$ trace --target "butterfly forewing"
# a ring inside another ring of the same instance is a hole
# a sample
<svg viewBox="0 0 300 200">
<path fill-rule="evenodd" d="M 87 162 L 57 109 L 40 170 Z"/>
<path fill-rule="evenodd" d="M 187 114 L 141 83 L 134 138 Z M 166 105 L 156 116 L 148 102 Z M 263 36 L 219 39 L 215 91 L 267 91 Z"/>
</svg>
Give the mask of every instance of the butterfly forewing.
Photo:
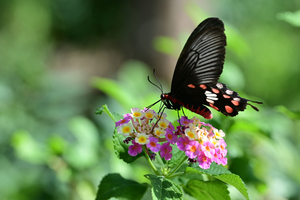
<svg viewBox="0 0 300 200">
<path fill-rule="evenodd" d="M 224 26 L 221 20 L 217 18 L 209 18 L 204 21 L 198 25 L 189 38 L 184 47 L 177 62 L 173 76 L 171 89 L 171 93 L 176 96 L 179 90 L 182 90 L 185 85 L 189 83 L 196 83 L 201 84 L 206 83 L 216 83 L 222 71 L 225 57 L 225 53 L 226 37 L 224 33 Z"/>
</svg>

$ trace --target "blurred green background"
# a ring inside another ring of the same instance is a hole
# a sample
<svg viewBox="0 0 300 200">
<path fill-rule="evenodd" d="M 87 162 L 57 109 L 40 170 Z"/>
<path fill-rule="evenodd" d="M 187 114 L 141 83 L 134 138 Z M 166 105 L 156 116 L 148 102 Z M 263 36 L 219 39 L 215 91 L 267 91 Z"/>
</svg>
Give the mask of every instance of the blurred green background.
<svg viewBox="0 0 300 200">
<path fill-rule="evenodd" d="M 300 120 L 300 66 L 300 1 L 262 0 L 245 1 L 235 0 L 184 0 L 180 1 L 138 0 L 12 0 L 8 1 L 0 0 L 0 153 L 0 200 L 51 199 L 94 199 L 99 181 L 108 173 L 120 173 L 123 177 L 142 182 L 147 182 L 143 175 L 151 172 L 145 161 L 141 158 L 131 165 L 126 164 L 116 158 L 113 148 L 112 139 L 114 124 L 107 116 L 98 116 L 94 114 L 95 110 L 106 103 L 111 111 L 122 114 L 130 112 L 130 108 L 135 107 L 144 108 L 160 98 L 159 90 L 147 82 L 147 76 L 154 80 L 151 69 L 155 68 L 157 75 L 163 84 L 165 92 L 169 92 L 171 79 L 177 58 L 188 36 L 196 26 L 207 17 L 216 16 L 224 21 L 228 42 L 225 66 L 220 81 L 226 83 L 230 88 L 239 92 L 241 96 L 265 102 L 259 106 L 261 112 L 256 112 L 249 108 L 232 119 L 213 111 L 214 119 L 209 122 L 226 133 L 226 141 L 228 145 L 228 168 L 242 178 L 247 185 L 251 199 L 300 200 Z M 230 188 L 232 199 L 244 199 L 236 190 Z M 168 112 L 170 118 L 176 120 L 176 111 Z"/>
</svg>

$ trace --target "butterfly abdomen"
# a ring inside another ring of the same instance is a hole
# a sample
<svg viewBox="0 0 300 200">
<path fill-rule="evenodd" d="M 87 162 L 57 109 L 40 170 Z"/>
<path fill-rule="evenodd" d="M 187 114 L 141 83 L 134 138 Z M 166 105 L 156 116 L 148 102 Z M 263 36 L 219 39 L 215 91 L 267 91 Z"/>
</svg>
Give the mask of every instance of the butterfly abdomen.
<svg viewBox="0 0 300 200">
<path fill-rule="evenodd" d="M 206 119 L 212 119 L 213 117 L 211 111 L 206 107 L 200 104 L 186 103 L 182 103 L 182 107 L 183 106 L 193 112 L 198 114 L 202 116 Z"/>
<path fill-rule="evenodd" d="M 164 103 L 168 109 L 180 110 L 182 106 L 190 110 L 191 111 L 200 115 L 207 119 L 212 119 L 212 114 L 210 110 L 206 107 L 204 105 L 192 103 L 190 102 L 184 102 L 176 98 L 171 94 L 170 93 L 166 93 L 161 95 L 161 98 Z"/>
</svg>

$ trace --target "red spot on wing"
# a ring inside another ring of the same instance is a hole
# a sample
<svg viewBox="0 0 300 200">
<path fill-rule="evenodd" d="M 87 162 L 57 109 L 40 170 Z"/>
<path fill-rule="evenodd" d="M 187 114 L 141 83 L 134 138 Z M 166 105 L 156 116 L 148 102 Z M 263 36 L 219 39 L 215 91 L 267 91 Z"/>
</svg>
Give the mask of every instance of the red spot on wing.
<svg viewBox="0 0 300 200">
<path fill-rule="evenodd" d="M 226 104 L 225 109 L 227 113 L 232 113 L 233 112 L 233 108 L 227 105 Z"/>
<path fill-rule="evenodd" d="M 239 102 L 234 100 L 231 100 L 232 104 L 236 106 L 240 105 L 239 104 Z"/>
<path fill-rule="evenodd" d="M 219 109 L 219 108 L 210 103 L 209 106 L 210 104 L 210 108 L 211 107 L 218 111 Z"/>
<path fill-rule="evenodd" d="M 232 98 L 228 95 L 225 95 L 224 93 L 223 97 L 226 98 Z"/>
<path fill-rule="evenodd" d="M 203 84 L 202 84 L 198 86 L 204 90 L 208 87 L 207 86 Z"/>
<path fill-rule="evenodd" d="M 195 88 L 195 85 L 191 84 L 189 84 L 188 87 L 193 88 Z"/>
<path fill-rule="evenodd" d="M 219 90 L 215 88 L 212 88 L 212 91 L 217 94 L 219 93 Z"/>
</svg>

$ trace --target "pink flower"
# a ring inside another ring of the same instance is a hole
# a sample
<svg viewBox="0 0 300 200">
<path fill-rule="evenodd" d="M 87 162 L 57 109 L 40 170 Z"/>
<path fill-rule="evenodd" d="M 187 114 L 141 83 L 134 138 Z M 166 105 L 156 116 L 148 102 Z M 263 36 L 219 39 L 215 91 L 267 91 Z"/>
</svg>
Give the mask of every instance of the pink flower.
<svg viewBox="0 0 300 200">
<path fill-rule="evenodd" d="M 185 147 L 189 142 L 190 140 L 186 137 L 179 137 L 176 143 L 178 147 L 181 151 L 185 151 Z"/>
<path fill-rule="evenodd" d="M 227 149 L 226 148 L 227 144 L 225 143 L 224 139 L 220 139 L 219 142 L 220 155 L 221 154 L 223 154 L 221 155 L 225 157 L 227 153 Z"/>
<path fill-rule="evenodd" d="M 116 123 L 116 127 L 117 127 L 124 124 L 128 123 L 132 118 L 130 115 L 126 115 L 128 116 L 123 116 L 125 117 L 117 122 Z"/>
<path fill-rule="evenodd" d="M 201 125 L 206 126 L 213 128 L 215 128 L 213 126 L 208 123 L 200 122 Z"/>
<path fill-rule="evenodd" d="M 187 126 L 191 123 L 193 123 L 193 120 L 189 120 L 187 117 L 183 116 L 177 121 L 181 124 L 179 125 Z"/>
<path fill-rule="evenodd" d="M 175 128 L 171 122 L 170 122 L 168 126 L 168 127 L 173 133 L 175 130 Z"/>
<path fill-rule="evenodd" d="M 129 146 L 129 149 L 128 154 L 132 156 L 136 156 L 137 154 L 142 152 L 142 145 L 141 145 L 137 143 L 133 140 L 132 143 L 134 145 Z"/>
<path fill-rule="evenodd" d="M 167 129 L 165 136 L 168 142 L 172 144 L 173 144 L 177 142 L 177 137 L 173 132 L 171 129 Z"/>
<path fill-rule="evenodd" d="M 221 159 L 224 157 L 220 154 L 220 150 L 218 149 L 217 148 L 212 158 L 212 161 L 216 162 L 219 166 L 222 162 L 221 161 Z"/>
<path fill-rule="evenodd" d="M 200 153 L 199 149 L 199 145 L 200 145 L 198 142 L 198 141 L 191 140 L 185 147 L 185 152 L 188 157 L 192 159 L 196 158 Z"/>
<path fill-rule="evenodd" d="M 154 137 L 151 137 L 149 138 L 150 142 L 146 145 L 148 149 L 149 148 L 151 151 L 155 152 L 158 152 L 160 150 L 161 146 L 158 142 L 159 141 L 158 139 Z"/>
<path fill-rule="evenodd" d="M 214 144 L 209 141 L 205 141 L 201 146 L 201 150 L 205 155 L 206 156 L 210 158 L 212 158 L 215 152 L 214 148 L 215 148 Z"/>
<path fill-rule="evenodd" d="M 199 167 L 204 168 L 202 169 L 207 169 L 209 168 L 211 163 L 212 163 L 212 160 L 206 156 L 204 155 L 206 154 L 202 153 L 197 157 L 198 164 L 199 162 Z"/>
<path fill-rule="evenodd" d="M 222 157 L 220 160 L 221 160 L 221 164 L 224 166 L 227 165 L 227 158 L 226 157 Z"/>
<path fill-rule="evenodd" d="M 172 152 L 171 154 L 172 148 L 170 145 L 171 144 L 167 142 L 163 144 L 162 145 L 160 151 L 160 153 L 161 157 L 165 159 L 166 160 L 170 160 L 172 157 Z"/>
</svg>

